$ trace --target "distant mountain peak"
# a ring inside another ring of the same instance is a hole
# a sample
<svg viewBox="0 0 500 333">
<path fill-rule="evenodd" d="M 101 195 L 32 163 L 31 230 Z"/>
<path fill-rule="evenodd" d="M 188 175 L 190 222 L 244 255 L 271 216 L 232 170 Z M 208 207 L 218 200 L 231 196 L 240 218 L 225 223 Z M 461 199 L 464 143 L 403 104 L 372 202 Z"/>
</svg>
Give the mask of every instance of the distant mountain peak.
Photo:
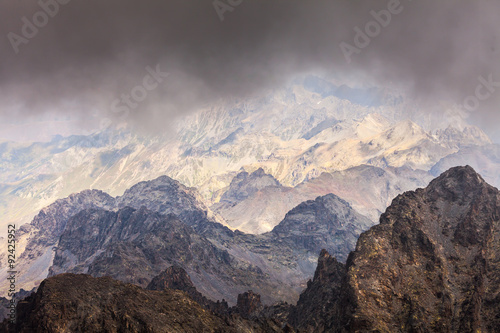
<svg viewBox="0 0 500 333">
<path fill-rule="evenodd" d="M 250 175 L 250 176 L 257 177 L 262 177 L 266 175 L 267 175 L 263 168 L 261 167 L 259 168 Z"/>
<path fill-rule="evenodd" d="M 488 135 L 479 128 L 475 126 L 465 124 L 465 125 L 450 124 L 446 129 L 439 129 L 434 132 L 434 136 L 438 139 L 437 140 L 451 147 L 458 148 L 466 146 L 482 146 L 491 144 L 492 142 Z"/>
<path fill-rule="evenodd" d="M 228 190 L 221 196 L 221 202 L 225 202 L 234 204 L 243 200 L 249 197 L 255 193 L 267 187 L 273 186 L 274 187 L 281 187 L 280 183 L 274 176 L 267 174 L 263 168 L 259 168 L 250 174 L 246 171 L 243 171 L 237 174 L 232 180 Z"/>
<path fill-rule="evenodd" d="M 177 186 L 181 185 L 180 182 L 165 175 L 163 175 L 154 179 L 145 181 L 142 181 L 136 184 L 129 188 L 126 192 L 131 191 L 131 192 L 135 190 L 157 185 L 170 185 Z"/>
<path fill-rule="evenodd" d="M 372 222 L 364 216 L 358 213 L 345 201 L 333 194 L 329 194 L 302 203 L 287 213 L 283 221 L 270 232 L 282 239 L 292 243 L 296 247 L 300 245 L 304 246 L 312 252 L 317 253 L 321 250 L 321 257 L 328 257 L 331 255 L 327 251 L 331 251 L 340 260 L 345 261 L 350 250 L 354 248 L 356 240 L 362 232 L 371 226 Z M 340 248 L 339 244 L 344 244 Z"/>
</svg>

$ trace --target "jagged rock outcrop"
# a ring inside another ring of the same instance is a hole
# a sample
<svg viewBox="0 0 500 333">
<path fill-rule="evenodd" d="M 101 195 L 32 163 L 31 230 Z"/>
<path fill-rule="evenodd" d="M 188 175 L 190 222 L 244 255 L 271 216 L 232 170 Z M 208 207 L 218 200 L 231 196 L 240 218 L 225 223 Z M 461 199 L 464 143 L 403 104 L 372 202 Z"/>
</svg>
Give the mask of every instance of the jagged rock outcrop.
<svg viewBox="0 0 500 333">
<path fill-rule="evenodd" d="M 109 277 L 95 278 L 87 275 L 63 274 L 43 280 L 36 294 L 31 295 L 18 305 L 17 325 L 9 325 L 5 320 L 0 328 L 4 331 L 24 333 L 45 332 L 55 333 L 64 332 L 84 332 L 88 333 L 99 332 L 194 332 L 260 332 L 264 333 L 283 332 L 279 325 L 268 320 L 263 324 L 246 320 L 237 316 L 224 319 L 204 309 L 183 292 L 167 289 L 160 291 L 145 290 L 137 286 L 117 281 Z"/>
<path fill-rule="evenodd" d="M 344 262 L 349 254 L 354 248 L 359 235 L 373 224 L 368 218 L 357 213 L 347 202 L 332 194 L 331 194 L 308 201 L 303 202 L 288 213 L 283 221 L 272 230 L 271 234 L 281 241 L 288 242 L 292 248 L 304 248 L 313 253 L 318 253 L 323 249 L 327 249 L 335 257 Z"/>
<path fill-rule="evenodd" d="M 13 297 L 6 298 L 4 297 L 0 297 L 0 322 L 4 320 L 5 318 L 9 318 L 11 314 L 14 315 L 12 309 L 14 309 L 16 304 L 32 293 L 36 292 L 36 289 L 30 290 L 32 291 L 27 291 L 21 288 L 18 292 L 14 293 Z M 15 303 L 11 303 L 13 299 Z"/>
<path fill-rule="evenodd" d="M 174 265 L 167 269 L 159 275 L 153 278 L 148 285 L 146 289 L 151 290 L 155 290 L 172 289 L 186 291 L 189 295 L 189 290 L 195 289 L 194 285 L 186 271 L 182 267 Z"/>
<path fill-rule="evenodd" d="M 238 295 L 236 308 L 238 313 L 244 318 L 249 318 L 258 314 L 263 308 L 260 297 L 260 295 L 255 293 L 251 290 Z"/>
<path fill-rule="evenodd" d="M 380 224 L 361 236 L 356 250 L 348 262 L 348 284 L 351 303 L 352 321 L 348 326 L 352 329 L 367 330 L 371 329 L 386 330 L 424 331 L 491 332 L 500 330 L 500 279 L 500 205 L 500 195 L 497 189 L 489 185 L 470 167 L 457 167 L 449 170 L 435 180 L 426 188 L 398 196 L 382 217 Z"/>
<path fill-rule="evenodd" d="M 159 275 L 152 279 L 147 288 L 149 290 L 160 290 L 171 289 L 185 291 L 190 297 L 203 307 L 228 320 L 237 316 L 257 322 L 264 327 L 267 325 L 283 327 L 287 331 L 292 331 L 291 326 L 287 324 L 288 316 L 293 306 L 285 302 L 280 302 L 270 306 L 263 306 L 260 299 L 260 295 L 250 290 L 250 291 L 238 295 L 236 306 L 229 308 L 227 303 L 224 299 L 215 301 L 209 300 L 197 291 L 188 274 L 182 267 L 174 265 L 168 268 Z"/>
<path fill-rule="evenodd" d="M 321 303 L 323 307 L 340 310 L 319 315 L 313 319 L 326 325 L 314 328 L 315 332 L 500 332 L 500 192 L 488 184 L 469 166 L 452 168 L 433 181 L 427 188 L 409 192 L 397 197 L 381 218 L 380 223 L 361 235 L 355 250 L 350 256 L 346 264 L 345 276 L 338 293 L 334 282 L 330 297 Z M 315 303 L 307 301 L 312 297 L 302 297 L 297 306 L 298 314 L 314 312 Z M 313 282 L 303 295 L 315 295 L 313 289 L 318 288 Z M 332 284 L 331 280 L 321 286 L 325 288 Z"/>
<path fill-rule="evenodd" d="M 333 325 L 333 321 L 338 317 L 341 310 L 340 305 L 340 297 L 342 289 L 342 283 L 346 276 L 345 265 L 340 263 L 325 250 L 322 250 L 318 260 L 318 265 L 313 280 L 309 280 L 306 290 L 302 293 L 296 306 L 291 309 L 287 319 L 290 324 L 301 332 L 322 332 Z"/>
</svg>

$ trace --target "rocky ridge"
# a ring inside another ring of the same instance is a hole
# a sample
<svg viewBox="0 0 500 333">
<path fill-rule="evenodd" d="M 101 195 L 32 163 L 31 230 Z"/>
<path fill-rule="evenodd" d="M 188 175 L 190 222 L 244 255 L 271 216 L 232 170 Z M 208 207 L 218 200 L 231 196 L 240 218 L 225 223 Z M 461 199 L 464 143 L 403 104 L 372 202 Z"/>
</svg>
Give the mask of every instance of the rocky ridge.
<svg viewBox="0 0 500 333">
<path fill-rule="evenodd" d="M 495 332 L 500 330 L 500 279 L 500 245 L 500 192 L 488 184 L 469 166 L 452 168 L 437 178 L 426 188 L 408 192 L 395 198 L 392 204 L 382 216 L 380 223 L 361 235 L 355 250 L 351 253 L 344 269 L 324 280 L 315 278 L 301 296 L 297 306 L 301 311 L 295 322 L 296 327 L 313 327 L 310 331 L 319 332 L 396 332 Z M 319 263 L 317 273 L 339 270 L 338 263 L 321 257 L 319 261 L 330 262 L 326 266 Z M 322 306 L 329 311 L 315 311 Z M 319 323 L 315 328 L 311 323 Z"/>
<path fill-rule="evenodd" d="M 338 317 L 341 310 L 340 303 L 340 296 L 342 293 L 342 284 L 345 277 L 345 265 L 340 263 L 325 250 L 322 250 L 319 257 L 317 267 L 313 279 L 308 281 L 307 287 L 301 295 L 296 306 L 292 307 L 287 319 L 291 325 L 295 327 L 301 332 L 324 332 L 330 327 L 334 325 L 334 320 Z"/>
<path fill-rule="evenodd" d="M 47 275 L 54 256 L 54 251 L 69 219 L 80 211 L 93 208 L 114 211 L 127 206 L 139 209 L 144 205 L 162 214 L 175 214 L 181 217 L 184 223 L 190 225 L 207 223 L 218 220 L 209 214 L 209 209 L 198 199 L 196 190 L 186 187 L 178 182 L 167 177 L 160 177 L 154 180 L 137 184 L 125 192 L 123 196 L 115 198 L 101 191 L 95 190 L 87 190 L 71 195 L 67 198 L 58 200 L 54 203 L 43 209 L 36 215 L 31 223 L 21 226 L 17 235 L 19 259 L 19 269 L 22 273 L 19 281 L 25 289 L 31 289 L 39 284 Z M 0 273 L 5 275 L 7 268 L 3 267 Z M 0 292 L 5 291 L 0 286 Z"/>
<path fill-rule="evenodd" d="M 18 314 L 17 325 L 9 325 L 5 320 L 0 327 L 3 331 L 24 333 L 43 332 L 157 332 L 229 332 L 257 332 L 261 333 L 284 332 L 279 324 L 271 320 L 263 322 L 250 321 L 235 315 L 223 318 L 206 310 L 188 296 L 185 292 L 168 289 L 161 291 L 146 290 L 137 286 L 117 281 L 108 277 L 96 278 L 86 275 L 78 275 L 66 273 L 44 280 L 37 292 L 20 303 L 17 308 Z"/>
</svg>

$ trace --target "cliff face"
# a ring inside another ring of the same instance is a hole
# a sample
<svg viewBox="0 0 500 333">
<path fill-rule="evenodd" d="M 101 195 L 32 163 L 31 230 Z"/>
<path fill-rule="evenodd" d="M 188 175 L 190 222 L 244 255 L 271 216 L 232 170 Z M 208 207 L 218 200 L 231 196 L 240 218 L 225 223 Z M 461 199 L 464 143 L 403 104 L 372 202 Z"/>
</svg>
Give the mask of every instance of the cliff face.
<svg viewBox="0 0 500 333">
<path fill-rule="evenodd" d="M 261 302 L 260 295 L 253 292 L 254 291 L 248 290 L 250 291 L 238 295 L 236 308 L 241 316 L 245 318 L 249 318 L 258 314 L 264 309 Z"/>
<path fill-rule="evenodd" d="M 0 328 L 4 331 L 25 333 L 44 332 L 54 333 L 65 332 L 84 332 L 88 333 L 99 332 L 196 332 L 282 332 L 280 327 L 271 323 L 264 325 L 234 316 L 224 319 L 204 309 L 184 292 L 168 289 L 161 291 L 146 290 L 134 285 L 122 283 L 108 277 L 94 278 L 87 275 L 62 274 L 45 280 L 40 286 L 37 292 L 19 304 L 17 326 L 9 328 L 6 320 Z"/>
<path fill-rule="evenodd" d="M 390 332 L 500 332 L 500 199 L 499 190 L 487 184 L 471 167 L 458 167 L 449 170 L 436 179 L 426 188 L 398 196 L 382 216 L 380 223 L 361 235 L 354 252 L 350 255 L 346 265 L 345 276 L 338 292 L 338 278 L 330 278 L 319 287 L 313 282 L 303 294 L 298 304 L 299 313 L 310 312 L 317 306 L 312 300 L 318 295 L 313 289 L 323 288 L 332 293 L 321 304 L 325 307 L 341 309 L 335 313 L 318 313 L 315 321 L 328 323 L 323 327 L 317 326 L 314 331 L 319 332 L 328 331 L 365 332 L 369 331 Z M 325 269 L 319 264 L 317 274 Z M 334 269 L 338 265 L 331 263 L 329 269 Z M 299 324 L 304 321 L 298 316 Z"/>
<path fill-rule="evenodd" d="M 318 261 L 318 265 L 313 279 L 308 282 L 306 290 L 302 293 L 296 306 L 292 308 L 288 317 L 289 323 L 303 332 L 322 332 L 328 327 L 332 326 L 335 319 L 339 316 L 340 308 L 340 297 L 342 290 L 342 283 L 345 277 L 345 265 L 340 263 L 325 250 L 322 250 Z"/>
<path fill-rule="evenodd" d="M 347 280 L 351 302 L 352 329 L 366 329 L 418 331 L 428 331 L 491 332 L 500 330 L 500 278 L 500 195 L 497 189 L 489 185 L 470 167 L 458 167 L 445 172 L 425 189 L 409 192 L 397 197 L 381 219 L 381 223 L 361 236 L 356 250 L 348 261 Z"/>
</svg>

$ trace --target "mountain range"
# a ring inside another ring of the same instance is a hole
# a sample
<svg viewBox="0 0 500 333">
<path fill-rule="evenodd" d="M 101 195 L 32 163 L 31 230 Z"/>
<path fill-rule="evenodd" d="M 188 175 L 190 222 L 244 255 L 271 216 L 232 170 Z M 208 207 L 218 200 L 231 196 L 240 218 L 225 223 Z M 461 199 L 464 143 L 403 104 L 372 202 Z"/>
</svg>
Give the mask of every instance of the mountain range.
<svg viewBox="0 0 500 333">
<path fill-rule="evenodd" d="M 220 203 L 235 177 L 242 172 L 252 173 L 261 168 L 276 179 L 284 188 L 279 191 L 284 203 L 273 209 L 260 203 L 258 194 L 248 197 L 266 213 L 245 218 L 252 220 L 234 224 L 231 216 L 241 210 L 247 212 L 252 202 L 244 203 L 234 211 L 227 211 L 230 224 L 250 233 L 268 232 L 281 221 L 287 212 L 301 202 L 331 193 L 338 195 L 376 222 L 394 196 L 404 191 L 427 185 L 431 178 L 453 166 L 469 164 L 477 169 L 491 183 L 497 185 L 498 164 L 495 158 L 498 147 L 478 128 L 464 122 L 434 121 L 422 112 L 408 112 L 414 107 L 394 96 L 372 89 L 358 89 L 332 84 L 316 77 L 308 77 L 283 88 L 245 100 L 223 101 L 209 105 L 199 111 L 168 124 L 163 134 L 152 137 L 139 134 L 132 129 L 118 125 L 92 134 L 66 137 L 57 136 L 48 142 L 34 143 L 0 142 L 0 227 L 13 223 L 28 224 L 40 210 L 58 200 L 87 189 L 99 189 L 113 196 L 122 195 L 125 190 L 142 181 L 150 180 L 166 175 L 189 187 L 196 187 L 206 206 L 211 207 Z M 362 165 L 390 171 L 389 191 L 375 202 L 346 197 L 339 188 L 351 185 L 347 181 L 339 185 L 338 173 L 346 172 L 364 182 L 371 180 L 355 173 Z M 336 186 L 315 190 L 318 178 L 324 174 L 332 174 L 337 179 Z M 405 177 L 398 175 L 398 168 L 407 168 Z M 297 189 L 289 195 L 288 188 Z"/>
<path fill-rule="evenodd" d="M 166 176 L 162 176 L 152 181 L 142 182 L 125 191 L 124 195 L 116 198 L 98 190 L 87 190 L 58 201 L 42 210 L 30 223 L 22 226 L 17 234 L 19 257 L 19 287 L 29 290 L 35 287 L 46 277 L 66 272 L 90 274 L 94 276 L 110 276 L 122 281 L 146 287 L 152 278 L 173 264 L 181 265 L 189 274 L 198 289 L 205 295 L 215 299 L 234 299 L 244 288 L 253 288 L 262 295 L 265 302 L 270 303 L 280 300 L 295 301 L 309 276 L 314 272 L 317 253 L 324 247 L 344 260 L 353 248 L 359 235 L 373 224 L 369 219 L 358 213 L 345 201 L 332 194 L 326 195 L 298 206 L 289 212 L 280 224 L 271 231 L 260 235 L 248 234 L 230 229 L 217 221 L 217 216 L 208 214 L 195 189 L 189 188 Z M 0 274 L 6 275 L 8 269 L 4 266 Z"/>
<path fill-rule="evenodd" d="M 321 251 L 313 279 L 308 282 L 296 305 L 280 303 L 270 306 L 262 306 L 259 295 L 251 291 L 239 294 L 236 306 L 230 307 L 223 301 L 208 300 L 200 294 L 186 272 L 180 267 L 172 266 L 152 279 L 146 290 L 131 284 L 125 284 L 108 277 L 94 278 L 88 275 L 61 274 L 44 280 L 37 291 L 20 303 L 17 308 L 19 318 L 18 325 L 11 328 L 18 332 L 30 332 L 37 331 L 60 332 L 64 330 L 92 332 L 125 330 L 133 332 L 147 331 L 212 332 L 395 332 L 494 332 L 500 329 L 498 316 L 500 303 L 499 265 L 500 191 L 488 184 L 470 166 L 453 168 L 445 172 L 424 188 L 406 192 L 396 197 L 381 218 L 379 224 L 362 233 L 344 265 L 325 250 Z M 310 205 L 326 204 L 323 199 Z M 3 321 L 4 330 L 9 324 Z"/>
<path fill-rule="evenodd" d="M 461 121 L 435 121 L 424 114 L 404 111 L 410 106 L 400 98 L 374 89 L 358 89 L 334 85 L 313 76 L 287 87 L 243 101 L 220 101 L 169 125 L 161 136 L 144 136 L 127 127 L 115 126 L 90 135 L 59 137 L 43 143 L 0 142 L 0 227 L 16 223 L 17 288 L 36 291 L 46 280 L 54 291 L 76 279 L 88 287 L 91 294 L 99 292 L 95 284 L 106 283 L 118 293 L 132 292 L 142 299 L 161 299 L 143 289 L 182 289 L 187 295 L 170 296 L 216 314 L 206 320 L 216 323 L 222 318 L 227 331 L 241 326 L 253 330 L 346 331 L 367 330 L 391 331 L 402 326 L 405 331 L 440 330 L 440 326 L 466 330 L 470 327 L 485 329 L 474 305 L 485 285 L 477 285 L 479 295 L 467 304 L 454 301 L 466 298 L 461 282 L 435 282 L 446 272 L 461 270 L 463 265 L 476 265 L 475 259 L 463 259 L 470 246 L 464 239 L 466 250 L 458 247 L 457 225 L 443 227 L 447 216 L 471 222 L 480 211 L 469 212 L 471 197 L 459 204 L 455 202 L 463 189 L 480 198 L 489 183 L 499 187 L 500 149 L 478 128 Z M 441 296 L 450 284 L 449 296 L 436 299 L 428 312 L 414 307 L 433 298 L 427 294 L 421 301 L 419 291 L 439 284 Z M 425 317 L 442 317 L 450 311 L 475 316 L 474 323 L 442 322 L 426 323 Z M 0 279 L 7 278 L 7 239 L 0 237 Z M 422 263 L 444 270 L 433 274 L 407 267 L 424 251 Z M 457 262 L 434 251 L 438 243 L 454 249 Z M 417 279 L 401 282 L 398 274 L 411 277 L 414 273 L 434 279 L 431 286 Z M 403 211 L 399 200 L 416 194 L 418 203 Z M 363 248 L 365 243 L 374 248 L 384 245 L 384 261 Z M 43 302 L 61 302 L 35 294 L 32 305 L 39 308 Z M 366 278 L 368 273 L 388 280 L 398 288 Z M 139 330 L 141 320 L 117 324 L 113 319 L 109 325 L 131 325 Z M 110 312 L 111 316 L 131 310 L 125 305 Z M 77 322 L 78 308 L 72 324 L 84 331 L 85 324 Z M 453 168 L 468 163 L 486 179 L 481 178 L 470 168 Z M 146 313 L 133 312 L 143 318 L 154 315 L 154 311 Z M 7 287 L 0 284 L 0 296 L 6 296 Z M 418 292 L 403 288 L 418 283 Z M 428 262 L 429 256 L 439 257 L 440 262 Z M 474 244 L 483 242 L 479 230 Z M 383 228 L 381 239 L 371 244 Z M 463 178 L 471 182 L 470 188 L 463 184 Z M 371 290 L 370 283 L 384 289 Z M 408 219 L 406 226 L 395 220 Z M 483 219 L 495 219 L 495 212 Z M 382 300 L 392 300 L 381 308 Z M 449 302 L 439 308 L 436 302 Z M 24 313 L 31 317 L 34 308 Z M 388 223 L 392 211 L 396 217 Z"/>
</svg>

